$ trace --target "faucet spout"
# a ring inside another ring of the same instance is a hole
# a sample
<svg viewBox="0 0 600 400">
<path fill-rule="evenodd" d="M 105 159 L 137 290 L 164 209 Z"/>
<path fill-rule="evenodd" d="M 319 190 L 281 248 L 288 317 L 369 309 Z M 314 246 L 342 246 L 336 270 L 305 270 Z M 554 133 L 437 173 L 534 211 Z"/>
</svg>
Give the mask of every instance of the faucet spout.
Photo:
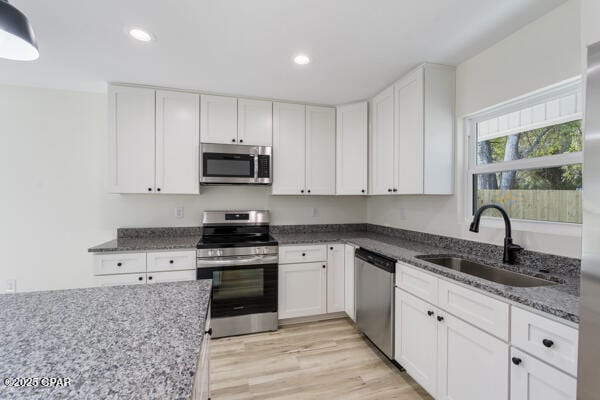
<svg viewBox="0 0 600 400">
<path fill-rule="evenodd" d="M 510 219 L 504 208 L 496 204 L 487 204 L 480 207 L 474 214 L 474 218 L 470 225 L 469 230 L 476 233 L 479 232 L 480 220 L 483 212 L 489 209 L 495 209 L 499 211 L 503 218 L 505 226 L 504 251 L 503 258 L 503 262 L 509 264 L 514 264 L 517 252 L 523 250 L 521 246 L 514 244 L 512 238 L 512 231 Z"/>
</svg>

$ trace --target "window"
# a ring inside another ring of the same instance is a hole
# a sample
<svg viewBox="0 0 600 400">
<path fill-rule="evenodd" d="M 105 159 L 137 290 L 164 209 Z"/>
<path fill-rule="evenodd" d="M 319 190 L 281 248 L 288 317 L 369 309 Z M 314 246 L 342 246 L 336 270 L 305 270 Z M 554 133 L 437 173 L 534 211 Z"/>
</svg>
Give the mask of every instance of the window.
<svg viewBox="0 0 600 400">
<path fill-rule="evenodd" d="M 578 80 L 564 83 L 492 109 L 468 119 L 470 155 L 469 159 L 470 205 L 472 213 L 483 204 L 494 203 L 503 206 L 511 217 L 516 219 L 553 222 L 582 224 L 582 184 L 583 138 L 581 122 L 582 114 L 581 84 Z"/>
</svg>

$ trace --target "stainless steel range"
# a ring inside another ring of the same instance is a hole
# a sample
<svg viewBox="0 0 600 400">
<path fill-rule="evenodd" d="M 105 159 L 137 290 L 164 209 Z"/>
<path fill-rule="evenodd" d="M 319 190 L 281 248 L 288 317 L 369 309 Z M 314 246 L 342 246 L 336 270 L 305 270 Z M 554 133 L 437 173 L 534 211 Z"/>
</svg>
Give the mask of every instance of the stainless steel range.
<svg viewBox="0 0 600 400">
<path fill-rule="evenodd" d="M 278 296 L 278 244 L 270 234 L 270 217 L 268 211 L 208 211 L 203 213 L 203 235 L 197 246 L 197 279 L 213 279 L 213 284 L 211 310 L 213 338 L 266 331 L 278 330 L 277 300 Z"/>
</svg>

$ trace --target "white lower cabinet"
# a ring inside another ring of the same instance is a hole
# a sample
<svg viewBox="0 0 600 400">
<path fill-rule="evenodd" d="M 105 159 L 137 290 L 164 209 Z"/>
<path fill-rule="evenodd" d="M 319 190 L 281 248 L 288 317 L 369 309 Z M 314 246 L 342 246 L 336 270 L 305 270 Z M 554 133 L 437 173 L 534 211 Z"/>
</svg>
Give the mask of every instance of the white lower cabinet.
<svg viewBox="0 0 600 400">
<path fill-rule="evenodd" d="M 344 256 L 345 258 L 344 245 L 342 244 L 333 244 L 328 246 L 327 255 L 327 313 L 344 312 L 345 296 L 345 281 L 344 277 L 345 273 Z"/>
<path fill-rule="evenodd" d="M 159 283 L 168 282 L 191 281 L 196 280 L 196 270 L 185 270 L 181 271 L 170 271 L 148 272 L 147 275 L 147 283 Z"/>
<path fill-rule="evenodd" d="M 278 308 L 279 318 L 281 319 L 323 314 L 327 313 L 327 267 L 326 262 L 318 262 L 314 263 L 308 263 L 279 265 L 278 286 L 279 300 Z"/>
<path fill-rule="evenodd" d="M 511 354 L 511 385 L 510 396 L 511 400 L 575 400 L 577 383 L 576 379 L 521 351 L 512 347 Z"/>
<path fill-rule="evenodd" d="M 354 321 L 356 321 L 355 308 L 355 293 L 354 295 L 355 281 L 354 261 L 355 253 L 355 248 L 350 245 L 345 245 L 344 248 L 345 253 L 344 260 L 345 269 L 344 278 L 345 283 L 344 294 L 344 310 L 348 316 Z"/>
<path fill-rule="evenodd" d="M 508 372 L 508 357 L 509 353 L 508 344 L 446 313 L 436 316 L 438 323 L 438 382 L 436 399 L 445 400 L 508 400 L 509 385 Z"/>
<path fill-rule="evenodd" d="M 419 384 L 436 399 L 453 400 L 507 400 L 509 388 L 508 373 L 508 344 L 474 327 L 420 299 L 396 288 L 395 351 L 395 358 Z"/>
<path fill-rule="evenodd" d="M 407 371 L 427 392 L 436 398 L 437 372 L 438 323 L 436 319 L 437 310 L 429 304 L 401 290 L 396 287 L 395 300 L 395 360 L 403 366 Z"/>
<path fill-rule="evenodd" d="M 103 253 L 94 255 L 94 282 L 96 286 L 111 286 L 166 282 L 189 281 L 196 280 L 195 251 L 190 250 L 186 251 L 175 251 L 140 253 Z"/>
<path fill-rule="evenodd" d="M 125 274 L 103 275 L 94 276 L 94 282 L 95 286 L 105 287 L 110 286 L 131 285 L 146 284 L 146 273 Z"/>
<path fill-rule="evenodd" d="M 479 291 L 464 287 L 402 263 L 397 264 L 395 300 L 395 358 L 419 384 L 437 400 L 576 400 L 577 345 L 577 329 L 535 313 L 510 305 Z"/>
<path fill-rule="evenodd" d="M 192 396 L 192 400 L 210 400 L 210 358 L 211 332 L 211 322 L 209 317 L 206 322 L 205 327 L 205 332 L 202 341 L 199 358 L 194 378 Z M 208 316 L 210 316 L 210 308 L 208 311 Z"/>
</svg>

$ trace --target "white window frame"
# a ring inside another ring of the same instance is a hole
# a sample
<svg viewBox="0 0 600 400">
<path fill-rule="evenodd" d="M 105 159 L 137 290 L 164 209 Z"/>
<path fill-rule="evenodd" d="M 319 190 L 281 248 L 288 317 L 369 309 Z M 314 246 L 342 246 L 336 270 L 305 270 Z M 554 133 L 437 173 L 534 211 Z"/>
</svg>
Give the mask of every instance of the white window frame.
<svg viewBox="0 0 600 400">
<path fill-rule="evenodd" d="M 470 223 L 474 214 L 473 193 L 473 179 L 476 174 L 522 169 L 545 168 L 583 163 L 583 152 L 571 153 L 496 163 L 477 165 L 477 124 L 492 118 L 507 114 L 548 101 L 582 88 L 582 80 L 581 75 L 573 78 L 477 112 L 464 117 L 464 128 L 466 137 L 467 175 L 465 193 L 466 199 L 464 212 L 466 226 Z M 516 219 L 511 219 L 514 230 L 553 234 L 581 237 L 582 224 L 548 221 L 543 221 Z M 483 216 L 484 226 L 503 228 L 504 224 L 500 217 Z"/>
</svg>

